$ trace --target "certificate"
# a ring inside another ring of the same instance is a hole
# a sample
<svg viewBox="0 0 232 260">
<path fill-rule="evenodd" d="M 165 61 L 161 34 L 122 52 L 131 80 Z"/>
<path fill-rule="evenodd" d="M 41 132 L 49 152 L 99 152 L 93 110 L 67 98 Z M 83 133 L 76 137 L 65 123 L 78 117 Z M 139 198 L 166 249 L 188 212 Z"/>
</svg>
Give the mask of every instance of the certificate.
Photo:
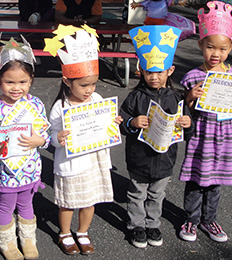
<svg viewBox="0 0 232 260">
<path fill-rule="evenodd" d="M 114 122 L 115 118 L 118 114 L 118 101 L 117 97 L 110 97 L 112 98 L 107 98 L 100 101 L 96 101 L 82 104 L 68 108 L 63 108 L 63 126 L 65 130 L 69 130 L 71 134 L 67 137 L 67 141 L 65 147 L 67 157 L 71 157 L 78 156 L 92 152 L 110 147 L 121 143 L 121 137 L 118 125 Z"/>
<path fill-rule="evenodd" d="M 128 5 L 128 19 L 127 23 L 130 24 L 143 24 L 143 22 L 146 17 L 147 13 L 143 8 L 144 7 L 137 7 L 136 9 L 132 9 L 131 7 L 131 3 L 133 3 L 133 0 L 129 0 Z M 138 3 L 144 1 L 142 0 L 137 0 L 136 2 Z"/>
<path fill-rule="evenodd" d="M 9 112 L 4 118 L 2 122 L 1 126 L 8 126 L 18 124 L 25 124 L 29 122 L 30 122 L 33 129 L 35 130 L 36 134 L 40 135 L 50 127 L 50 123 L 43 117 L 41 115 L 38 111 L 36 107 L 28 100 L 26 98 L 22 98 L 16 102 Z M 13 174 L 17 175 L 20 170 L 22 169 L 26 162 L 30 159 L 30 155 L 26 156 L 16 156 L 12 157 L 2 160 L 2 161 L 8 168 Z M 32 154 L 32 151 L 30 151 L 30 154 Z"/>
<path fill-rule="evenodd" d="M 195 109 L 197 110 L 214 113 L 227 113 L 227 116 L 226 116 L 222 114 L 221 119 L 221 120 L 231 118 L 230 114 L 232 113 L 232 76 L 230 73 L 216 72 L 208 72 L 206 76 L 206 78 L 202 87 L 204 90 L 204 92 L 201 98 L 198 98 L 196 104 Z M 220 114 L 219 116 L 219 121 L 220 119 Z"/>
<path fill-rule="evenodd" d="M 18 138 L 23 134 L 26 136 L 31 136 L 31 124 L 19 124 L 15 125 L 5 126 L 0 126 L 0 159 L 6 159 L 13 156 L 22 156 L 30 155 L 31 150 L 26 151 L 22 151 L 26 148 L 19 145 L 17 144 L 19 143 Z"/>
<path fill-rule="evenodd" d="M 28 122 L 32 123 L 32 127 L 38 135 L 40 135 L 50 127 L 50 123 L 39 113 L 37 109 L 30 101 L 25 98 L 22 98 L 18 101 L 17 101 L 9 112 L 4 118 L 1 125 L 4 126 L 19 123 L 28 123 Z"/>
<path fill-rule="evenodd" d="M 162 153 L 166 152 L 171 144 L 178 142 L 183 141 L 183 128 L 176 124 L 176 120 L 183 115 L 183 100 L 179 102 L 177 112 L 176 114 L 169 114 L 164 111 L 155 101 L 151 100 L 149 106 L 147 115 L 150 123 L 149 127 L 145 129 L 141 129 L 138 139 L 148 145 L 157 152 Z"/>
</svg>

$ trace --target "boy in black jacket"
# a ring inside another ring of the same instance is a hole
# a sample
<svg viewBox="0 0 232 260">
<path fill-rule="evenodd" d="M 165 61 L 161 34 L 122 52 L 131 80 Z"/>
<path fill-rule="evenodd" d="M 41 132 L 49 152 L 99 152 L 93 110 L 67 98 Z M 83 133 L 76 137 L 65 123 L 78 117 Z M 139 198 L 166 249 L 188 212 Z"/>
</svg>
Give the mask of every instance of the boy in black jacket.
<svg viewBox="0 0 232 260">
<path fill-rule="evenodd" d="M 126 135 L 126 162 L 130 177 L 130 182 L 127 194 L 128 202 L 128 214 L 130 219 L 127 226 L 131 233 L 131 241 L 133 245 L 139 248 L 145 248 L 148 243 L 153 246 L 161 246 L 163 242 L 162 236 L 159 229 L 160 223 L 159 219 L 162 213 L 162 203 L 165 196 L 165 189 L 169 179 L 173 172 L 177 151 L 177 144 L 172 144 L 165 153 L 161 153 L 157 152 L 145 143 L 138 140 L 138 136 L 141 129 L 148 129 L 149 123 L 147 113 L 149 106 L 150 100 L 155 101 L 167 114 L 176 114 L 179 101 L 183 99 L 182 95 L 171 88 L 169 81 L 169 77 L 173 73 L 175 68 L 172 64 L 173 58 L 178 40 L 178 35 L 181 31 L 177 28 L 166 26 L 142 26 L 144 27 L 135 28 L 130 31 L 140 62 L 141 68 L 141 78 L 139 83 L 135 88 L 128 96 L 120 108 L 120 114 L 124 120 L 120 126 L 122 134 Z M 189 134 L 193 131 L 193 127 L 191 123 L 190 114 L 187 106 L 184 106 L 184 116 L 178 118 L 176 123 L 185 129 L 185 135 Z M 162 41 L 165 38 L 169 37 L 170 41 Z"/>
</svg>

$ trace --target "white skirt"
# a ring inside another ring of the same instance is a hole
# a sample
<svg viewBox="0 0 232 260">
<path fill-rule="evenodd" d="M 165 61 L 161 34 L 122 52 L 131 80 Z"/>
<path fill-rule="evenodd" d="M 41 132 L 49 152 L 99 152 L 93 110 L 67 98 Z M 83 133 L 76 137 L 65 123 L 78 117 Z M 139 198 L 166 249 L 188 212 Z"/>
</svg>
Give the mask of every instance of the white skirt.
<svg viewBox="0 0 232 260">
<path fill-rule="evenodd" d="M 59 207 L 70 208 L 72 209 L 77 208 L 82 208 L 89 207 L 97 203 L 108 202 L 113 202 L 113 193 L 112 184 L 108 161 L 108 156 L 105 150 L 99 150 L 101 151 L 91 153 L 91 158 L 89 163 L 92 165 L 91 168 L 78 174 L 74 176 L 69 177 L 65 177 L 59 176 L 55 174 L 54 180 L 55 202 Z"/>
</svg>

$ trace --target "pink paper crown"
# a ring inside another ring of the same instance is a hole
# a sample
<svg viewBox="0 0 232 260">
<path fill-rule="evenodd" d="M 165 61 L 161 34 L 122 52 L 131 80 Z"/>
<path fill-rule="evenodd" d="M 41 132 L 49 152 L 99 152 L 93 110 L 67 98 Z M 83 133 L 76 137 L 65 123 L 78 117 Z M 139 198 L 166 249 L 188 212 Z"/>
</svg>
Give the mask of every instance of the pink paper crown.
<svg viewBox="0 0 232 260">
<path fill-rule="evenodd" d="M 204 8 L 199 9 L 198 11 L 199 27 L 200 39 L 202 39 L 207 36 L 218 34 L 221 34 L 226 36 L 232 39 L 232 15 L 231 17 L 232 6 L 229 4 L 222 2 L 216 1 L 212 1 L 214 2 L 208 2 L 207 5 L 210 8 L 209 13 L 204 13 Z"/>
</svg>

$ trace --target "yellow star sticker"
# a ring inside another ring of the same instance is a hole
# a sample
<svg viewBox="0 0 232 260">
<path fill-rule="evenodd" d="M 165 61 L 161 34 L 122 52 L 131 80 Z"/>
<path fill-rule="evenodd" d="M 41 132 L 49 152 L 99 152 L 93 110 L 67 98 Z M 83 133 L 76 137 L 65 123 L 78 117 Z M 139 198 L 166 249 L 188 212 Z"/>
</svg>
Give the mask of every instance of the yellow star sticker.
<svg viewBox="0 0 232 260">
<path fill-rule="evenodd" d="M 166 44 L 173 48 L 174 48 L 175 42 L 175 40 L 179 37 L 175 34 L 174 33 L 172 28 L 171 28 L 166 32 L 161 33 L 161 36 L 162 38 L 159 44 L 160 45 L 166 45 Z"/>
<path fill-rule="evenodd" d="M 164 69 L 164 59 L 169 55 L 166 53 L 164 53 L 159 50 L 155 45 L 150 52 L 151 53 L 147 53 L 143 54 L 143 57 L 146 59 L 147 63 L 147 70 L 155 66 L 161 69 Z"/>
<path fill-rule="evenodd" d="M 60 23 L 57 29 L 58 30 L 53 31 L 53 33 L 57 35 L 58 39 L 61 40 L 67 35 L 71 35 L 75 34 L 76 31 L 81 30 L 83 29 L 79 28 L 78 28 L 71 25 L 65 26 L 61 24 Z"/>
<path fill-rule="evenodd" d="M 96 31 L 97 30 L 90 27 L 86 24 L 85 24 L 81 26 L 85 31 L 89 33 L 95 35 L 93 36 L 99 37 Z"/>
<path fill-rule="evenodd" d="M 55 57 L 57 53 L 57 50 L 63 48 L 61 47 L 66 46 L 63 43 L 58 40 L 58 36 L 56 36 L 51 39 L 50 38 L 46 38 L 44 39 L 45 43 L 45 49 L 44 47 L 43 51 L 48 52 L 53 56 Z"/>
<path fill-rule="evenodd" d="M 149 34 L 151 33 L 147 32 L 143 32 L 140 28 L 138 31 L 138 34 L 133 38 L 137 43 L 137 48 L 139 48 L 144 45 L 151 45 L 151 43 L 149 39 Z"/>
</svg>

